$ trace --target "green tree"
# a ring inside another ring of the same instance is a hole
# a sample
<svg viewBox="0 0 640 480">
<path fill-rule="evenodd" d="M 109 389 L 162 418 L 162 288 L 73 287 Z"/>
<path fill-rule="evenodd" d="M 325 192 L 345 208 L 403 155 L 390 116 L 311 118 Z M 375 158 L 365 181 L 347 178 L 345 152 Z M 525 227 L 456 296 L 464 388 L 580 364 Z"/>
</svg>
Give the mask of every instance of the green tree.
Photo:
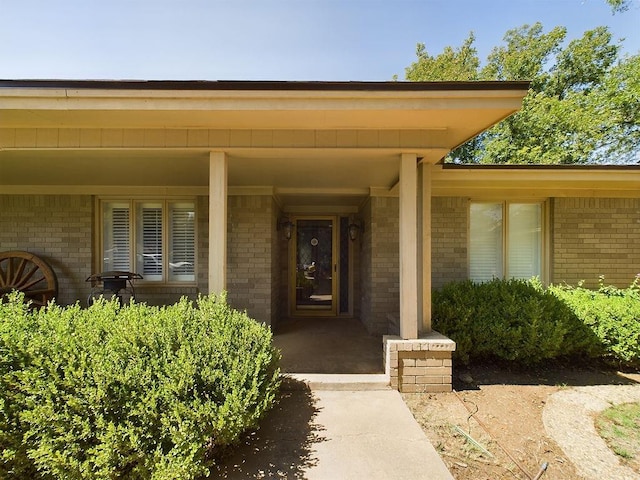
<svg viewBox="0 0 640 480">
<path fill-rule="evenodd" d="M 630 7 L 631 1 L 632 0 L 606 0 L 607 4 L 611 7 L 613 13 L 618 13 L 626 11 Z"/>
<path fill-rule="evenodd" d="M 445 47 L 442 53 L 434 57 L 428 53 L 424 44 L 420 43 L 417 45 L 416 52 L 417 60 L 410 67 L 406 69 L 406 79 L 412 81 L 438 81 L 444 79 L 455 81 L 470 81 L 478 79 L 478 71 L 480 64 L 476 49 L 473 46 L 475 38 L 471 32 L 460 48 Z"/>
<path fill-rule="evenodd" d="M 414 81 L 455 80 L 530 80 L 531 86 L 520 111 L 452 153 L 450 161 L 470 163 L 569 164 L 592 163 L 620 163 L 634 161 L 640 152 L 640 59 L 638 55 L 621 58 L 619 45 L 612 43 L 612 37 L 606 26 L 585 32 L 583 36 L 565 45 L 566 31 L 565 27 L 557 27 L 545 34 L 540 23 L 508 31 L 504 37 L 504 45 L 493 48 L 482 68 L 473 45 L 474 37 L 471 33 L 460 48 L 447 47 L 439 56 L 428 55 L 424 45 L 418 45 L 416 61 L 406 69 L 406 79 Z"/>
</svg>

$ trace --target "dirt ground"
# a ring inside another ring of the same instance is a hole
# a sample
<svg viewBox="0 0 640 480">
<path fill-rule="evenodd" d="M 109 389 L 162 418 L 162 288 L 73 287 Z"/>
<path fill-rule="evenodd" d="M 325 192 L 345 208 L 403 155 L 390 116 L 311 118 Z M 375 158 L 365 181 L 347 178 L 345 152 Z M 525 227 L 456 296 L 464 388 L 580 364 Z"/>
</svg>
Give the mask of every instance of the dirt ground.
<svg viewBox="0 0 640 480">
<path fill-rule="evenodd" d="M 467 369 L 455 369 L 454 393 L 424 394 L 403 394 L 406 403 L 457 480 L 535 479 L 566 480 L 582 479 L 558 445 L 546 434 L 542 419 L 542 412 L 548 397 L 561 389 L 577 386 L 629 384 L 640 383 L 640 374 L 624 374 L 600 368 L 553 367 L 535 372 L 510 371 L 503 366 L 486 365 Z M 548 469 L 541 473 L 544 464 Z"/>
</svg>

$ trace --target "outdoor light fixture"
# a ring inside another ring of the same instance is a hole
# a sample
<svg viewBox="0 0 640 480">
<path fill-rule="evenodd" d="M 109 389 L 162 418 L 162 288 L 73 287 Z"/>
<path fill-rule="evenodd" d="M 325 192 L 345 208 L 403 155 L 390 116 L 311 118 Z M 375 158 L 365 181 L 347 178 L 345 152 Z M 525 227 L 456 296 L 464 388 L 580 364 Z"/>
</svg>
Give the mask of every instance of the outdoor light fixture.
<svg viewBox="0 0 640 480">
<path fill-rule="evenodd" d="M 357 239 L 359 232 L 363 232 L 364 230 L 363 226 L 361 221 L 356 220 L 352 220 L 350 224 L 348 226 L 348 231 L 349 237 L 351 241 L 355 241 Z"/>
<path fill-rule="evenodd" d="M 282 230 L 286 239 L 290 241 L 293 231 L 294 224 L 290 221 L 288 217 L 283 217 L 278 223 L 278 230 Z"/>
</svg>

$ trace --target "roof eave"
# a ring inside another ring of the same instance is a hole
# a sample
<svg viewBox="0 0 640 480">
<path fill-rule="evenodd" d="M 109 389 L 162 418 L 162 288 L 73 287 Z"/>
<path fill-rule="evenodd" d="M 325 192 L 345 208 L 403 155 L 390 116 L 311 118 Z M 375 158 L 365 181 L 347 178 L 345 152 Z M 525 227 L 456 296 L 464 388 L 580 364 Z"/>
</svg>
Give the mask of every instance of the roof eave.
<svg viewBox="0 0 640 480">
<path fill-rule="evenodd" d="M 455 91 L 494 90 L 529 90 L 530 81 L 456 81 L 422 82 L 340 81 L 235 81 L 231 80 L 217 81 L 187 80 L 82 80 L 46 79 L 25 79 L 23 80 L 0 80 L 0 89 L 8 88 L 13 89 L 31 88 L 40 89 L 93 89 L 116 90 L 154 90 L 201 91 L 228 91 L 232 90 L 243 91 L 251 90 L 266 91 L 395 91 L 442 91 L 451 90 Z"/>
</svg>

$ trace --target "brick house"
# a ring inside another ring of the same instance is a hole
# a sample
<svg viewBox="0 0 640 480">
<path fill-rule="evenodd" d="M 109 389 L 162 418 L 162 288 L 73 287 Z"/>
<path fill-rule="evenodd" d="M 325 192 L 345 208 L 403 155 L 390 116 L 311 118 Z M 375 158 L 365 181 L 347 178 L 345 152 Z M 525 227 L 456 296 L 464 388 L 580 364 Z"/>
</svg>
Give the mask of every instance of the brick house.
<svg viewBox="0 0 640 480">
<path fill-rule="evenodd" d="M 431 290 L 451 280 L 538 276 L 545 281 L 594 284 L 601 274 L 612 284 L 627 285 L 640 270 L 640 169 L 633 167 L 492 167 L 445 165 L 440 161 L 448 152 L 518 110 L 528 87 L 527 82 L 206 82 L 0 81 L 0 251 L 25 250 L 36 254 L 53 266 L 59 281 L 58 303 L 85 302 L 90 286 L 85 280 L 90 274 L 108 270 L 134 270 L 145 278 L 137 283 L 137 300 L 160 304 L 203 293 L 227 290 L 230 304 L 273 326 L 279 319 L 297 316 L 358 317 L 370 332 L 387 335 L 387 367 L 393 383 L 402 382 L 402 365 L 437 365 L 441 388 L 450 388 L 450 353 L 453 343 L 431 331 Z"/>
</svg>

